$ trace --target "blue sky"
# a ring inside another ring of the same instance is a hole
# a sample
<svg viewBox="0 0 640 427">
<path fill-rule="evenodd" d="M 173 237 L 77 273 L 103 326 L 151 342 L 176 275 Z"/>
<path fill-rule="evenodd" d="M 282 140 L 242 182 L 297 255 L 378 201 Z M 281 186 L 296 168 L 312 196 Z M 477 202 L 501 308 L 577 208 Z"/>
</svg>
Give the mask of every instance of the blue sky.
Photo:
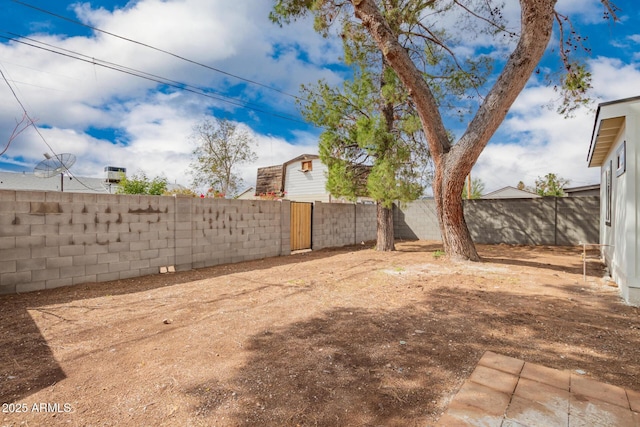
<svg viewBox="0 0 640 427">
<path fill-rule="evenodd" d="M 101 177 L 105 165 L 124 166 L 131 172 L 143 170 L 150 176 L 164 174 L 172 182 L 190 184 L 188 171 L 193 146 L 189 139 L 193 124 L 210 115 L 232 119 L 249 128 L 257 143 L 258 162 L 240 169 L 247 187 L 254 184 L 256 167 L 280 163 L 303 153 L 316 153 L 319 130 L 303 122 L 293 102 L 301 84 L 313 83 L 321 78 L 338 85 L 348 74 L 340 62 L 341 46 L 338 40 L 315 35 L 309 20 L 280 28 L 267 20 L 271 2 L 262 0 L 179 0 L 99 1 L 76 3 L 30 0 L 29 4 L 112 33 L 153 46 L 228 73 L 220 73 L 131 42 L 97 32 L 9 0 L 0 0 L 4 12 L 0 17 L 0 68 L 30 115 L 36 120 L 41 134 L 56 153 L 68 152 L 76 155 L 75 175 Z M 508 117 L 479 160 L 472 174 L 485 182 L 487 192 L 522 181 L 531 186 L 537 177 L 553 171 L 570 180 L 576 186 L 599 182 L 599 170 L 586 168 L 586 157 L 594 119 L 593 109 L 579 110 L 573 119 L 564 119 L 548 106 L 559 95 L 534 76 L 514 105 Z M 593 74 L 594 99 L 603 101 L 640 95 L 640 13 L 630 0 L 616 0 L 621 21 L 615 25 L 603 20 L 598 0 L 560 0 L 558 8 L 572 17 L 592 52 L 586 63 Z M 50 150 L 32 128 L 18 136 L 0 159 L 0 170 L 29 172 L 43 158 L 42 153 Z M 0 152 L 23 111 L 4 81 L 0 81 Z M 104 68 L 99 61 L 106 61 L 207 90 L 209 98 Z M 458 50 L 469 54 L 496 50 L 489 40 L 476 39 L 462 42 Z M 84 55 L 85 62 L 5 39 L 12 38 L 33 44 L 28 38 L 47 43 L 46 49 L 64 49 L 68 55 Z M 516 1 L 508 3 L 504 16 L 516 24 L 519 13 Z M 541 64 L 543 70 L 554 69 L 558 64 L 552 51 Z M 450 122 L 449 126 L 457 133 L 462 132 L 463 123 Z M 250 108 L 233 105 L 238 102 L 250 104 Z M 230 74 L 260 83 L 255 85 Z"/>
</svg>

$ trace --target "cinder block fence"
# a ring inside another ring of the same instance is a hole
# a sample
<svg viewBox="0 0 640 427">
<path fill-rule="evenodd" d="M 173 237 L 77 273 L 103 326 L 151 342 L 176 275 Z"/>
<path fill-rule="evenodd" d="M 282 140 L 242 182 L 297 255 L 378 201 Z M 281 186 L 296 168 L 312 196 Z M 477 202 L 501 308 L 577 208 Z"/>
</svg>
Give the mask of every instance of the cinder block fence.
<svg viewBox="0 0 640 427">
<path fill-rule="evenodd" d="M 176 197 L 114 195 L 0 190 L 0 294 L 33 291 L 83 283 L 108 281 L 159 273 L 161 268 L 173 266 L 178 271 L 291 254 L 290 202 L 212 199 Z M 465 216 L 474 240 L 481 243 L 507 243 L 561 245 L 576 244 L 581 241 L 596 243 L 599 235 L 599 199 L 595 197 L 553 199 L 483 200 L 466 202 Z M 312 226 L 312 249 L 318 249 L 355 244 L 376 239 L 376 209 L 374 205 L 333 204 L 316 202 L 313 207 Z M 423 200 L 394 208 L 396 238 L 439 240 L 440 234 L 433 200 Z"/>
<path fill-rule="evenodd" d="M 190 198 L 179 197 L 81 194 L 73 193 L 0 190 L 0 294 L 33 291 L 90 282 L 101 282 L 158 273 L 162 267 L 174 266 L 177 271 L 290 254 L 290 202 Z M 319 204 L 313 222 L 316 232 L 312 244 L 314 248 L 352 244 L 359 240 L 375 240 L 375 206 Z M 356 222 L 356 211 L 362 219 Z"/>
</svg>

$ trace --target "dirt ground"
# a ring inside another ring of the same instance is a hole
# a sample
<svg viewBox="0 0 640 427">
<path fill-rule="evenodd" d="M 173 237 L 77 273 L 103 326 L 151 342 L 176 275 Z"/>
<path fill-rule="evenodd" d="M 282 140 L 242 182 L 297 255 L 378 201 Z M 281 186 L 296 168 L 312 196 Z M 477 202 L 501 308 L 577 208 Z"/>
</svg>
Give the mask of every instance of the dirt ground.
<svg viewBox="0 0 640 427">
<path fill-rule="evenodd" d="M 0 297 L 0 425 L 155 426 L 426 426 L 434 424 L 486 349 L 558 369 L 578 370 L 585 376 L 640 391 L 640 309 L 623 305 L 616 289 L 602 280 L 603 268 L 596 259 L 588 262 L 587 283 L 583 282 L 581 249 L 564 247 L 478 246 L 483 263 L 452 263 L 441 256 L 439 244 L 424 241 L 398 243 L 396 253 L 377 253 L 369 245 L 313 252 L 199 270 Z"/>
</svg>

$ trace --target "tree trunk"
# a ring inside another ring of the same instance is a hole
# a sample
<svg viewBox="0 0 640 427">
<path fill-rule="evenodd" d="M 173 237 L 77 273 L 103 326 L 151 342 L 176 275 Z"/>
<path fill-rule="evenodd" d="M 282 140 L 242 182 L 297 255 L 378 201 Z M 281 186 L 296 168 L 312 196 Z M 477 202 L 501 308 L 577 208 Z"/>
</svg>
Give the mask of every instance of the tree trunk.
<svg viewBox="0 0 640 427">
<path fill-rule="evenodd" d="M 386 208 L 382 203 L 378 202 L 377 205 L 377 238 L 376 251 L 395 251 L 394 238 L 393 212 L 392 208 Z"/>
<path fill-rule="evenodd" d="M 399 43 L 398 36 L 390 27 L 373 0 L 350 0 L 354 8 L 355 16 L 361 20 L 382 52 L 387 63 L 393 68 L 408 91 L 414 102 L 424 129 L 435 166 L 435 176 L 433 188 L 445 252 L 453 259 L 480 260 L 464 220 L 461 196 L 464 181 L 482 151 L 505 117 L 516 98 L 525 86 L 540 60 L 550 40 L 555 15 L 554 8 L 557 0 L 520 0 L 521 12 L 521 36 L 494 85 L 484 99 L 460 140 L 453 146 L 449 140 L 435 97 L 423 75 L 417 68 L 406 49 Z"/>
<path fill-rule="evenodd" d="M 464 172 L 455 169 L 447 172 L 444 168 L 437 169 L 433 184 L 434 197 L 436 201 L 437 212 L 442 239 L 445 252 L 448 257 L 455 260 L 462 260 L 479 261 L 480 258 L 477 252 L 466 223 L 463 210 L 463 200 L 461 196 L 460 182 L 464 187 Z"/>
</svg>

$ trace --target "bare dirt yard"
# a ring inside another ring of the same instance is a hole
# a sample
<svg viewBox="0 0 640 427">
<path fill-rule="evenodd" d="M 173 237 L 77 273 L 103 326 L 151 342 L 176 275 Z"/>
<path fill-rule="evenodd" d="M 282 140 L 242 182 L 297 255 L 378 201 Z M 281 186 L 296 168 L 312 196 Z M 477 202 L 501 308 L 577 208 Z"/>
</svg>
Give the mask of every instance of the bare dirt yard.
<svg viewBox="0 0 640 427">
<path fill-rule="evenodd" d="M 588 262 L 587 283 L 583 282 L 581 248 L 478 245 L 484 263 L 453 263 L 440 256 L 440 245 L 432 242 L 403 242 L 395 253 L 377 253 L 370 245 L 312 252 L 194 271 L 71 287 L 36 293 L 0 297 L 0 425 L 149 426 L 426 426 L 434 424 L 486 349 L 558 369 L 580 370 L 585 376 L 640 391 L 640 309 L 623 305 L 615 288 L 604 282 L 602 266 L 595 259 Z"/>
</svg>

